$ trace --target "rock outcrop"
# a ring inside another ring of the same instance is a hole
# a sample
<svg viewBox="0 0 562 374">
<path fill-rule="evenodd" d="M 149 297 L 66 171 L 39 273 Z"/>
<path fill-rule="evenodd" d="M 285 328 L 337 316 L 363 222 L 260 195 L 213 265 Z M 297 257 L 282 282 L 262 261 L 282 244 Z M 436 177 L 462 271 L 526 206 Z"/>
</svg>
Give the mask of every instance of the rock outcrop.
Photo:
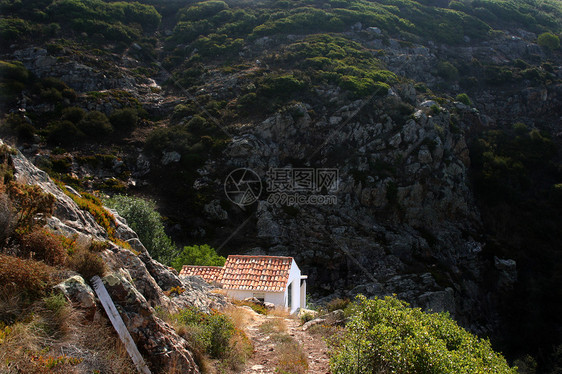
<svg viewBox="0 0 562 374">
<path fill-rule="evenodd" d="M 226 300 L 221 296 L 210 292 L 212 287 L 197 279 L 179 278 L 177 272 L 153 260 L 138 238 L 137 234 L 127 226 L 124 219 L 115 214 L 115 231 L 118 238 L 129 243 L 136 253 L 108 241 L 109 248 L 100 253 L 109 271 L 103 281 L 135 342 L 154 373 L 167 373 L 173 371 L 187 373 L 200 373 L 186 341 L 175 332 L 172 327 L 156 316 L 155 308 L 159 308 L 164 312 L 173 313 L 185 307 L 195 306 L 206 312 L 226 305 Z M 90 213 L 79 208 L 75 202 L 68 196 L 43 172 L 38 169 L 19 152 L 12 156 L 16 179 L 22 183 L 38 185 L 46 192 L 53 194 L 56 199 L 54 214 L 48 221 L 49 228 L 67 236 L 72 236 L 80 240 L 108 240 L 108 234 L 95 220 Z M 56 292 L 60 292 L 77 307 L 85 311 L 86 318 L 104 314 L 94 293 L 82 276 L 75 274 L 54 287 Z M 164 292 L 174 287 L 185 290 L 181 295 L 167 297 Z M 70 193 L 79 194 L 68 187 Z"/>
</svg>

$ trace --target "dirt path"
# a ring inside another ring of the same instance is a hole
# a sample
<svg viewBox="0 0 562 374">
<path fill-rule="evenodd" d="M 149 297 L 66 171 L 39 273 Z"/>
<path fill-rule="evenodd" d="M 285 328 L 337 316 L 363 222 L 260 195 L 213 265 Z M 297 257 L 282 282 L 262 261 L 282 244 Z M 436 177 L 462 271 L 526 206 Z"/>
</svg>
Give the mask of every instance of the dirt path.
<svg viewBox="0 0 562 374">
<path fill-rule="evenodd" d="M 276 343 L 271 340 L 271 336 L 275 332 L 265 332 L 259 327 L 270 320 L 282 318 L 287 329 L 285 333 L 292 337 L 302 348 L 308 361 L 308 374 L 325 374 L 330 373 L 329 366 L 329 359 L 327 353 L 327 348 L 325 342 L 319 337 L 311 335 L 307 332 L 303 331 L 298 320 L 294 318 L 267 316 L 255 313 L 251 310 L 246 310 L 249 316 L 245 330 L 247 335 L 252 341 L 254 345 L 254 355 L 248 362 L 241 374 L 274 374 L 278 352 L 276 352 Z"/>
<path fill-rule="evenodd" d="M 302 347 L 307 356 L 309 366 L 308 373 L 313 374 L 326 374 L 330 373 L 328 351 L 326 344 L 322 337 L 309 334 L 307 331 L 303 331 L 299 319 L 286 319 L 286 322 L 289 329 L 289 334 L 295 338 L 295 339 Z"/>
</svg>

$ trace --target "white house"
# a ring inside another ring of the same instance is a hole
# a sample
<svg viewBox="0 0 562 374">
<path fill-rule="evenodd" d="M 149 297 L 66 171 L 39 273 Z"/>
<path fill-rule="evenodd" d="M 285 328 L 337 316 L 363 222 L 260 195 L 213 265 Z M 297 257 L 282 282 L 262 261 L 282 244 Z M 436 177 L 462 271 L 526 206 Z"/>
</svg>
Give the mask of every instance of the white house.
<svg viewBox="0 0 562 374">
<path fill-rule="evenodd" d="M 307 276 L 301 275 L 301 271 L 292 257 L 270 256 L 256 256 L 230 255 L 223 267 L 185 265 L 180 272 L 180 276 L 189 276 L 193 275 L 200 276 L 209 283 L 219 283 L 226 291 L 228 296 L 241 300 L 254 297 L 264 302 L 269 302 L 279 307 L 285 307 L 292 313 L 296 313 L 300 307 L 304 308 L 306 301 L 306 282 Z"/>
</svg>

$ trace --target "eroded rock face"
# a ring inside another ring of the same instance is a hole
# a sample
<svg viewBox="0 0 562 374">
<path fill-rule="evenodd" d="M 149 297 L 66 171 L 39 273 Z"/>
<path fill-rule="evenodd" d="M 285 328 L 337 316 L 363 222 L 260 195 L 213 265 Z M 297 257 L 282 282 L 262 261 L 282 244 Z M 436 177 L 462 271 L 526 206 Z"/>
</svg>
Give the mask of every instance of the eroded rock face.
<svg viewBox="0 0 562 374">
<path fill-rule="evenodd" d="M 314 120 L 309 114 L 310 106 L 303 102 L 284 109 L 256 125 L 242 128 L 224 152 L 224 158 L 203 173 L 209 182 L 215 173 L 226 175 L 235 168 L 246 167 L 260 175 L 264 189 L 269 184 L 268 168 L 292 168 L 299 159 L 299 167 L 336 168 L 338 172 L 337 204 L 333 205 L 295 205 L 288 208 L 263 197 L 255 205 L 255 234 L 261 245 L 255 251 L 263 254 L 293 256 L 318 293 L 330 294 L 325 298 L 316 299 L 321 303 L 335 297 L 352 297 L 360 292 L 370 297 L 394 294 L 416 306 L 437 311 L 446 310 L 457 316 L 470 314 L 469 308 L 480 308 L 478 299 L 481 295 L 470 294 L 471 303 L 462 302 L 467 295 L 462 285 L 451 280 L 461 274 L 477 275 L 481 266 L 477 242 L 469 233 L 478 231 L 480 218 L 469 187 L 468 170 L 470 163 L 464 131 L 481 119 L 471 107 L 459 108 L 452 103 L 439 104 L 422 95 L 417 96 L 409 85 L 392 87 L 387 97 L 371 100 L 361 100 L 316 111 Z M 382 108 L 405 106 L 403 97 L 413 106 L 411 116 L 401 117 Z M 218 163 L 227 167 L 217 168 Z"/>
<path fill-rule="evenodd" d="M 73 234 L 82 234 L 91 236 L 98 240 L 103 240 L 107 239 L 107 234 L 103 228 L 95 222 L 94 217 L 89 213 L 80 209 L 73 200 L 62 191 L 49 177 L 46 173 L 36 167 L 19 152 L 11 157 L 15 170 L 15 177 L 18 182 L 33 185 L 38 185 L 43 191 L 54 195 L 56 199 L 55 203 L 53 216 L 48 221 L 48 226 L 54 230 L 69 236 Z"/>
</svg>

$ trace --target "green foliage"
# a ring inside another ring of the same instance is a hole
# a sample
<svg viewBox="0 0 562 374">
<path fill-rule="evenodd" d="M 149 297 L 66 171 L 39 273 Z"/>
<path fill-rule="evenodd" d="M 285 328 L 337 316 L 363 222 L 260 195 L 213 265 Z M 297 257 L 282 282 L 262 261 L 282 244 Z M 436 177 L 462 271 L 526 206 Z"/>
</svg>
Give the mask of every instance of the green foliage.
<svg viewBox="0 0 562 374">
<path fill-rule="evenodd" d="M 68 107 L 64 109 L 63 110 L 61 119 L 70 121 L 74 124 L 78 124 L 85 116 L 86 115 L 86 111 L 82 108 L 78 107 Z"/>
<path fill-rule="evenodd" d="M 532 182 L 531 176 L 536 167 L 545 167 L 556 153 L 555 146 L 549 136 L 535 129 L 529 131 L 524 124 L 515 124 L 512 131 L 492 130 L 484 133 L 482 138 L 477 140 L 472 147 L 472 161 L 477 172 L 475 176 L 477 190 L 487 202 L 509 201 L 517 201 L 525 195 Z"/>
<path fill-rule="evenodd" d="M 505 359 L 499 354 L 493 351 L 489 341 L 478 338 L 460 327 L 445 313 L 434 314 L 422 312 L 419 308 L 410 308 L 408 304 L 393 297 L 369 300 L 360 295 L 352 308 L 351 320 L 342 336 L 331 341 L 332 352 L 331 365 L 334 374 L 347 373 L 389 373 L 393 372 L 410 373 L 517 373 L 516 369 L 509 367 Z"/>
<path fill-rule="evenodd" d="M 124 108 L 122 109 L 117 109 L 112 112 L 109 118 L 112 126 L 117 130 L 130 130 L 136 127 L 139 119 L 138 112 L 135 108 Z"/>
<path fill-rule="evenodd" d="M 235 332 L 234 324 L 228 317 L 223 314 L 216 312 L 209 314 L 205 314 L 195 308 L 188 308 L 172 316 L 176 323 L 181 326 L 178 330 L 178 333 L 187 340 L 195 351 L 205 352 L 214 358 L 224 358 L 232 348 L 230 345 L 230 340 L 233 336 Z"/>
<path fill-rule="evenodd" d="M 75 145 L 77 141 L 84 139 L 84 134 L 73 122 L 66 120 L 61 121 L 56 121 L 49 124 L 45 131 L 47 140 L 50 144 L 55 145 L 66 146 Z"/>
<path fill-rule="evenodd" d="M 147 249 L 153 258 L 162 263 L 167 264 L 171 263 L 175 253 L 176 249 L 170 238 L 166 235 L 160 214 L 156 210 L 156 204 L 152 201 L 125 195 L 117 195 L 105 201 L 107 206 L 116 210 L 122 217 L 126 219 L 128 224 L 138 235 L 140 240 Z"/>
<path fill-rule="evenodd" d="M 185 246 L 182 252 L 172 261 L 172 265 L 176 270 L 180 271 L 184 265 L 220 266 L 223 266 L 226 261 L 224 257 L 218 255 L 215 250 L 205 243 L 204 245 Z"/>
<path fill-rule="evenodd" d="M 437 66 L 439 76 L 440 76 L 446 80 L 451 81 L 457 79 L 458 75 L 458 69 L 448 61 L 443 61 L 439 62 L 438 67 Z"/>
<path fill-rule="evenodd" d="M 560 46 L 560 38 L 556 35 L 552 33 L 548 32 L 547 32 L 540 34 L 537 39 L 537 43 L 542 47 L 546 48 L 552 51 L 559 48 Z"/>
<path fill-rule="evenodd" d="M 78 129 L 88 136 L 97 139 L 101 139 L 112 133 L 113 129 L 110 122 L 106 115 L 98 111 L 90 111 L 85 115 L 83 119 L 79 121 L 77 125 Z"/>
<path fill-rule="evenodd" d="M 46 223 L 46 219 L 52 214 L 55 198 L 52 194 L 46 193 L 37 185 L 26 185 L 14 182 L 9 182 L 7 191 L 13 205 L 17 212 L 16 233 L 23 234 L 33 231 L 31 230 L 38 225 L 42 225 Z"/>
<path fill-rule="evenodd" d="M 472 103 L 469 97 L 466 93 L 461 93 L 456 96 L 456 100 L 468 106 L 471 106 L 472 104 Z"/>
<path fill-rule="evenodd" d="M 0 61 L 0 105 L 11 103 L 15 101 L 28 82 L 30 77 L 29 71 L 24 67 L 22 63 L 18 61 L 12 62 L 4 61 Z"/>
<path fill-rule="evenodd" d="M 54 313 L 57 314 L 61 313 L 67 304 L 67 302 L 65 296 L 61 293 L 57 294 L 51 293 L 50 295 L 45 297 L 42 299 L 47 309 L 48 309 Z"/>
<path fill-rule="evenodd" d="M 350 302 L 350 300 L 346 298 L 346 299 L 335 298 L 326 304 L 326 308 L 328 312 L 332 312 L 336 310 L 344 310 L 349 306 Z"/>
</svg>

